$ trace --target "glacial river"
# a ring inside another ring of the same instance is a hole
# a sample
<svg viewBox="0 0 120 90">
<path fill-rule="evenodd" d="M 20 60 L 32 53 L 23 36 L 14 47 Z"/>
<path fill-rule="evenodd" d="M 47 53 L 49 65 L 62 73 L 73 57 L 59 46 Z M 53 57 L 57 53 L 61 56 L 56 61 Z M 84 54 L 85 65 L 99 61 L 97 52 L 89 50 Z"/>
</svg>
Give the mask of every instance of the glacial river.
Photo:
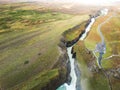
<svg viewBox="0 0 120 90">
<path fill-rule="evenodd" d="M 66 83 L 65 83 L 58 88 L 57 90 L 76 90 L 77 84 L 77 77 L 75 69 L 75 58 L 72 58 L 72 52 L 71 54 L 72 48 L 74 45 L 72 46 L 67 48 L 67 52 L 69 57 L 71 69 L 70 73 L 71 79 L 71 81 L 69 85 Z M 79 41 L 80 39 L 81 41 L 85 39 L 87 35 L 87 34 L 90 30 L 91 27 L 95 21 L 95 18 L 91 18 L 89 25 L 86 27 L 85 32 L 86 33 L 82 33 L 84 34 L 80 37 Z M 81 88 L 78 89 L 81 90 Z"/>
</svg>

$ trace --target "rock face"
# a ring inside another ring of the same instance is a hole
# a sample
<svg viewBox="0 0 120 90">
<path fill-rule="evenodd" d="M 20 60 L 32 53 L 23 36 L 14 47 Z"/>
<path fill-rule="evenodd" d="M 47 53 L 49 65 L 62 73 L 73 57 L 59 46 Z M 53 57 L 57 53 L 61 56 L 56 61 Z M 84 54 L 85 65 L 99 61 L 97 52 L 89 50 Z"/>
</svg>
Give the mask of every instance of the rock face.
<svg viewBox="0 0 120 90">
<path fill-rule="evenodd" d="M 106 70 L 107 75 L 111 76 L 109 77 L 114 77 L 116 79 L 120 79 L 120 68 L 116 68 L 112 69 Z"/>
<path fill-rule="evenodd" d="M 75 44 L 79 39 L 85 31 L 84 31 L 79 35 L 80 36 L 71 41 L 67 41 L 66 43 L 66 47 L 69 47 Z"/>
<path fill-rule="evenodd" d="M 69 47 L 73 45 L 77 42 L 79 41 L 79 39 L 85 32 L 86 27 L 88 26 L 91 20 L 91 17 L 89 20 L 85 21 L 86 22 L 87 22 L 84 29 L 82 31 L 79 35 L 79 36 L 74 39 L 70 41 L 65 41 L 66 48 L 67 47 Z M 64 33 L 64 34 L 70 31 L 75 29 L 79 29 L 81 25 L 82 24 L 78 25 L 70 29 L 65 32 Z M 84 23 L 85 22 L 83 22 L 83 23 Z"/>
<path fill-rule="evenodd" d="M 63 40 L 63 38 L 61 38 L 60 42 L 58 46 L 59 46 L 60 52 L 61 52 L 56 64 L 54 65 L 52 69 L 58 68 L 59 70 L 59 75 L 51 80 L 46 86 L 41 89 L 42 90 L 55 90 L 61 85 L 66 82 L 69 84 L 69 83 L 71 79 L 71 77 L 69 76 L 71 68 L 70 70 L 70 63 L 68 58 L 67 51 L 65 44 Z"/>
</svg>

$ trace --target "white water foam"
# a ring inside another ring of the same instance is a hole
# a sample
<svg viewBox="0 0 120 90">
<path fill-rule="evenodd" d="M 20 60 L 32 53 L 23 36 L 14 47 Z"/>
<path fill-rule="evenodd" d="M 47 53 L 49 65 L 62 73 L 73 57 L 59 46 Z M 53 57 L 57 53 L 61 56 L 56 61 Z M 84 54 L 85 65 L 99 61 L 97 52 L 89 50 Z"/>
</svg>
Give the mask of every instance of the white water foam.
<svg viewBox="0 0 120 90">
<path fill-rule="evenodd" d="M 86 38 L 87 34 L 90 30 L 90 29 L 95 21 L 95 18 L 91 18 L 91 22 L 90 23 L 87 27 L 85 31 L 85 32 L 80 39 L 80 40 L 84 40 Z"/>
</svg>

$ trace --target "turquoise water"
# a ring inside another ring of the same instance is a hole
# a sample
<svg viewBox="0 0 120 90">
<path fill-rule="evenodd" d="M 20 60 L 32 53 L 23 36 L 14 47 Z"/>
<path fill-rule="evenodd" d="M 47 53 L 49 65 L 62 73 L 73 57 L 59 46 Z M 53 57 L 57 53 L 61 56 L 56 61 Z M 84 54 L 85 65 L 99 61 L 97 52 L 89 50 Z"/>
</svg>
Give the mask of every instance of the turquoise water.
<svg viewBox="0 0 120 90">
<path fill-rule="evenodd" d="M 61 86 L 56 90 L 66 90 L 66 86 L 65 85 L 63 85 Z"/>
</svg>

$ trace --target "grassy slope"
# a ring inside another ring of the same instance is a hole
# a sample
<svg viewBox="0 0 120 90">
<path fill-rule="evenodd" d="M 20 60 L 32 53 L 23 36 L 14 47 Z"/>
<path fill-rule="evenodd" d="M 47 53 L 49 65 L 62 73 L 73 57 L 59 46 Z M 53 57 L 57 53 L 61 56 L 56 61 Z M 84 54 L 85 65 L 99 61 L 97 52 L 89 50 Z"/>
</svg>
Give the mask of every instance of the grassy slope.
<svg viewBox="0 0 120 90">
<path fill-rule="evenodd" d="M 101 39 L 98 32 L 97 31 L 98 25 L 100 24 L 108 18 L 111 14 L 108 14 L 110 15 L 98 17 L 92 27 L 91 30 L 88 35 L 86 39 L 85 40 L 85 44 L 88 49 L 93 50 L 94 49 L 96 44 L 101 41 Z M 92 42 L 92 43 L 91 44 L 91 42 Z"/>
<path fill-rule="evenodd" d="M 57 78 L 59 75 L 59 73 L 57 69 L 55 69 L 50 71 L 44 72 L 42 72 L 42 73 L 30 78 L 30 79 L 26 81 L 21 83 L 10 89 L 11 90 L 15 90 L 13 89 L 18 90 L 40 90 L 43 86 L 47 85 L 45 84 L 51 82 L 51 80 Z"/>
<path fill-rule="evenodd" d="M 84 42 L 80 41 L 74 46 L 74 50 L 76 53 L 77 57 L 76 57 L 79 63 L 81 74 L 81 83 L 83 90 L 109 90 L 109 88 L 108 83 L 106 78 L 105 80 L 105 77 L 102 71 L 99 71 L 99 73 L 94 72 L 96 73 L 90 71 L 90 68 L 88 67 L 90 63 L 94 63 L 93 64 L 95 63 L 95 58 L 93 58 L 92 53 L 88 53 L 88 51 L 86 49 Z"/>
<path fill-rule="evenodd" d="M 76 37 L 77 39 L 83 30 L 84 32 L 84 30 L 86 23 L 87 22 L 82 22 L 84 23 L 81 23 L 79 28 L 71 30 L 73 29 L 70 30 L 72 31 L 69 31 L 64 35 L 66 39 L 66 41 L 71 41 L 75 39 Z M 85 19 L 85 18 L 84 17 L 84 19 Z"/>
<path fill-rule="evenodd" d="M 85 45 L 88 49 L 93 50 L 94 50 L 97 43 L 101 42 L 101 39 L 97 30 L 99 24 L 100 24 L 106 20 L 106 19 L 112 15 L 112 13 L 107 14 L 109 15 L 103 16 L 102 16 L 96 19 L 96 21 L 93 25 L 90 32 L 85 40 Z M 109 56 L 110 54 L 111 53 L 107 53 L 103 55 L 104 58 Z M 110 50 L 109 46 L 106 44 L 107 50 L 106 48 L 107 51 L 105 52 L 109 52 Z M 96 53 L 97 56 L 100 54 Z M 105 38 L 106 38 L 106 37 L 105 36 Z"/>
<path fill-rule="evenodd" d="M 1 13 L 0 12 L 1 15 L 0 20 L 1 18 L 0 25 L 1 23 L 0 32 L 0 44 L 1 42 L 0 48 L 1 46 L 0 53 L 0 83 L 1 88 L 9 88 L 14 86 L 15 85 L 20 84 L 19 88 L 21 88 L 21 85 L 26 86 L 22 88 L 25 89 L 23 88 L 28 88 L 30 84 L 34 85 L 29 88 L 31 88 L 41 83 L 44 78 L 45 82 L 43 86 L 48 82 L 50 78 L 45 78 L 49 76 L 47 73 L 51 72 L 51 78 L 56 76 L 57 70 L 50 70 L 54 64 L 55 64 L 57 59 L 59 56 L 58 44 L 62 33 L 66 30 L 78 24 L 84 20 L 83 17 L 87 19 L 88 15 L 76 16 L 65 14 L 54 12 L 48 11 L 50 10 L 38 11 L 32 9 L 32 8 L 28 10 L 24 10 L 20 3 L 20 6 L 18 3 L 19 11 L 18 9 L 13 7 L 15 5 L 9 6 L 10 5 L 2 6 L 0 7 Z M 34 78 L 38 77 L 36 76 L 40 76 L 38 80 L 38 82 L 34 82 Z M 42 79 L 41 77 L 42 73 L 41 72 L 46 73 L 45 76 L 42 76 Z M 6 46 L 4 49 L 2 47 Z M 23 82 L 23 84 L 19 83 Z M 24 81 L 27 80 L 29 81 Z M 30 81 L 31 83 L 28 82 Z"/>
<path fill-rule="evenodd" d="M 113 18 L 107 23 L 103 26 L 102 27 L 102 31 L 105 38 L 106 45 L 107 49 L 106 53 L 103 56 L 103 58 L 105 58 L 113 54 L 120 54 L 120 45 L 119 47 L 120 42 L 119 39 L 120 41 L 119 35 L 120 29 L 119 31 L 120 26 L 119 26 L 120 24 L 119 17 L 115 17 Z M 106 19 L 110 16 L 111 16 L 112 13 L 109 13 L 107 16 L 98 18 L 92 28 L 91 31 L 85 41 L 85 44 L 88 49 L 94 50 L 96 43 L 100 42 L 100 38 L 98 33 L 97 30 L 97 26 Z M 112 58 L 108 60 L 102 60 L 102 64 L 103 68 L 107 69 L 118 68 L 120 63 L 119 61 L 119 57 L 115 57 L 117 58 Z M 113 90 L 118 90 L 119 87 L 118 87 L 120 84 L 118 79 L 112 78 L 111 77 L 112 82 Z"/>
<path fill-rule="evenodd" d="M 120 26 L 120 17 L 113 17 L 111 20 L 102 27 L 102 31 L 104 35 L 106 38 L 107 46 L 109 49 L 110 50 L 105 53 L 108 53 L 108 55 L 114 55 L 112 54 L 119 55 L 120 55 L 120 28 L 119 30 Z M 118 57 L 113 57 L 113 58 L 106 60 L 104 60 L 102 61 L 104 68 L 109 69 L 115 68 L 119 68 L 120 60 L 120 58 Z M 111 77 L 111 79 L 113 90 L 120 90 L 117 88 L 120 88 L 120 84 L 119 79 L 118 79 Z M 119 14 L 116 16 L 120 16 Z M 106 33 L 107 31 L 107 35 Z"/>
<path fill-rule="evenodd" d="M 106 52 L 103 56 L 103 58 L 105 58 L 113 54 L 119 54 L 120 47 L 119 46 L 119 34 L 118 36 L 119 32 L 119 22 L 120 24 L 119 19 L 118 17 L 115 17 L 113 18 L 107 23 L 103 26 L 102 25 L 102 30 L 104 37 L 105 35 L 105 39 L 107 50 Z M 97 31 L 97 29 L 98 25 L 112 15 L 110 12 L 107 16 L 101 17 L 97 19 L 92 28 L 91 31 L 88 36 L 85 40 L 85 44 L 88 49 L 93 50 L 94 50 L 96 43 L 100 42 L 101 40 Z M 113 67 L 111 65 L 112 61 L 108 61 L 108 62 L 103 60 L 103 67 L 105 68 L 109 68 Z"/>
<path fill-rule="evenodd" d="M 109 48 L 110 50 L 106 53 L 109 53 L 109 55 L 115 54 L 116 55 L 120 55 L 120 34 L 119 36 L 120 32 L 120 29 L 119 31 L 120 25 L 119 27 L 120 23 L 120 20 L 119 22 L 120 18 L 118 17 L 113 17 L 111 20 L 102 27 L 102 31 L 105 37 L 106 37 L 107 45 Z M 120 62 L 119 63 L 119 58 L 117 61 L 116 58 L 112 58 L 111 61 L 113 62 L 109 62 L 113 65 L 112 67 L 117 67 Z M 107 34 L 104 33 L 107 32 Z M 105 67 L 108 68 L 110 67 Z M 106 61 L 108 62 L 110 61 Z"/>
</svg>

